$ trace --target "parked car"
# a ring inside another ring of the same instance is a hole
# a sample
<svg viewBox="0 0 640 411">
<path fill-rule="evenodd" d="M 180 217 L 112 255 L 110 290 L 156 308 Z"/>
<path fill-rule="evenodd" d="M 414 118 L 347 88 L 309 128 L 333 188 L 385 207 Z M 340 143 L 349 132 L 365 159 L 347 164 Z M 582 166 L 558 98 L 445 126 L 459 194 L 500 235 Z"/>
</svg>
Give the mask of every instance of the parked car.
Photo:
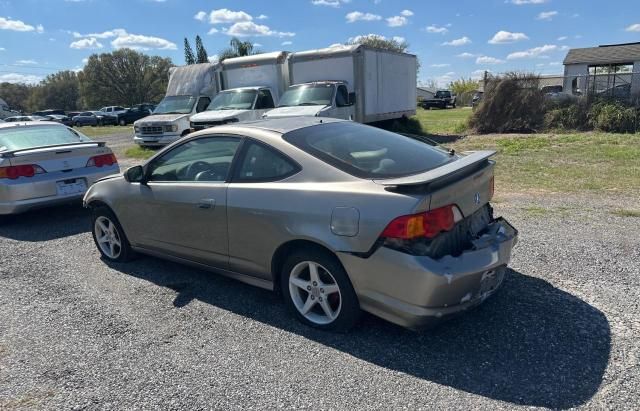
<svg viewBox="0 0 640 411">
<path fill-rule="evenodd" d="M 100 111 L 109 115 L 116 117 L 120 114 L 126 112 L 127 108 L 126 108 L 119 106 L 105 106 L 107 107 L 103 107 L 98 111 Z"/>
<path fill-rule="evenodd" d="M 456 96 L 452 94 L 452 92 L 448 90 L 440 90 L 435 93 L 433 98 L 429 99 L 425 99 L 420 102 L 420 104 L 423 108 L 428 109 L 435 107 L 442 109 L 445 109 L 449 107 L 456 108 Z"/>
<path fill-rule="evenodd" d="M 45 117 L 33 115 L 28 115 L 30 116 L 16 116 L 4 118 L 5 122 L 21 122 L 40 121 L 47 120 Z"/>
<path fill-rule="evenodd" d="M 145 108 L 140 106 L 135 106 L 128 109 L 124 112 L 117 115 L 117 123 L 122 126 L 130 124 L 142 118 L 149 116 L 153 112 L 149 108 Z"/>
<path fill-rule="evenodd" d="M 475 93 L 472 99 L 472 108 L 476 108 L 482 100 L 484 92 L 481 92 L 479 91 Z"/>
<path fill-rule="evenodd" d="M 620 84 L 613 87 L 600 91 L 596 93 L 598 96 L 608 98 L 606 97 L 617 99 L 630 99 L 631 95 L 631 84 Z"/>
<path fill-rule="evenodd" d="M 46 117 L 46 116 L 55 114 L 56 115 L 66 115 L 65 111 L 60 109 L 46 109 L 48 110 L 44 110 L 31 113 L 34 115 L 41 116 Z"/>
<path fill-rule="evenodd" d="M 357 323 L 361 309 L 408 328 L 434 323 L 481 303 L 501 286 L 518 232 L 503 218 L 495 218 L 489 202 L 493 194 L 494 162 L 488 159 L 496 152 L 483 150 L 462 156 L 418 140 L 354 122 L 328 118 L 298 117 L 224 125 L 193 133 L 161 151 L 143 165 L 130 168 L 124 174 L 99 181 L 88 190 L 83 202 L 93 213 L 93 236 L 98 250 L 106 261 L 125 262 L 138 252 L 211 269 L 244 282 L 269 289 L 280 289 L 290 310 L 304 323 L 322 329 L 345 330 Z"/>
<path fill-rule="evenodd" d="M 73 126 L 92 126 L 113 125 L 117 124 L 117 118 L 107 114 L 100 111 L 87 111 L 79 114 L 73 117 L 72 120 Z"/>
<path fill-rule="evenodd" d="M 65 115 L 52 114 L 44 116 L 45 120 L 57 122 L 69 127 L 73 125 L 73 122 L 71 118 Z"/>
<path fill-rule="evenodd" d="M 113 153 L 104 143 L 96 142 L 76 131 L 61 124 L 50 122 L 26 122 L 0 124 L 0 215 L 16 214 L 31 209 L 76 200 L 82 197 L 89 186 L 102 177 L 119 172 L 119 166 Z"/>
</svg>

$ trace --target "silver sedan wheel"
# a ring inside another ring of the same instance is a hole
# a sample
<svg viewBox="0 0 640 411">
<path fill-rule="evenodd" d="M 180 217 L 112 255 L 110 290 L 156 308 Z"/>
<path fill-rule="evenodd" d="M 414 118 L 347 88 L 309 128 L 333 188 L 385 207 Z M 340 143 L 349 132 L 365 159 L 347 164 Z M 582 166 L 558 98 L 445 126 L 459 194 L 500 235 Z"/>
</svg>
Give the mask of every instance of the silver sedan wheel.
<svg viewBox="0 0 640 411">
<path fill-rule="evenodd" d="M 110 259 L 116 259 L 119 257 L 122 250 L 121 239 L 115 224 L 108 218 L 104 216 L 100 216 L 95 220 L 94 231 L 97 242 L 102 252 Z"/>
<path fill-rule="evenodd" d="M 294 305 L 301 315 L 314 324 L 323 325 L 331 323 L 339 316 L 342 306 L 342 297 L 337 282 L 331 273 L 325 268 L 317 263 L 310 261 L 303 261 L 296 265 L 291 271 L 289 275 L 289 292 Z"/>
</svg>

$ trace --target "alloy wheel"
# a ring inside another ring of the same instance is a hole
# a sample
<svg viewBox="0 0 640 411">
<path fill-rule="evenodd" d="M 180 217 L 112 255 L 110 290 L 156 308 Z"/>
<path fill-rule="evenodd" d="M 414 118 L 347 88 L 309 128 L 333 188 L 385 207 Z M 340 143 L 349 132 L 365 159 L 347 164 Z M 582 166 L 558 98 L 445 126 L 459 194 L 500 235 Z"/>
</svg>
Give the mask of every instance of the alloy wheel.
<svg viewBox="0 0 640 411">
<path fill-rule="evenodd" d="M 94 231 L 96 240 L 102 252 L 109 258 L 114 260 L 118 258 L 122 251 L 122 242 L 116 225 L 108 218 L 104 216 L 100 216 L 95 220 Z"/>
<path fill-rule="evenodd" d="M 314 324 L 323 325 L 332 323 L 339 315 L 342 307 L 342 296 L 337 282 L 331 273 L 321 265 L 312 261 L 304 261 L 297 264 L 291 271 L 289 275 L 289 290 L 291 298 L 295 307 L 302 316 Z"/>
</svg>

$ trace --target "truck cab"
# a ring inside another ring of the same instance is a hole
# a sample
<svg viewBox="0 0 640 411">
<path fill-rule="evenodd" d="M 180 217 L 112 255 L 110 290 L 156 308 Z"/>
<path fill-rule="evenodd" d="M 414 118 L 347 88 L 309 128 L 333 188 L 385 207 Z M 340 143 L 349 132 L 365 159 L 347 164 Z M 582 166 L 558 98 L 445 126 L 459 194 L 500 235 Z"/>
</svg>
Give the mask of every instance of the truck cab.
<svg viewBox="0 0 640 411">
<path fill-rule="evenodd" d="M 190 132 L 190 120 L 191 115 L 204 111 L 211 102 L 210 97 L 202 95 L 201 96 L 185 95 L 174 95 L 170 96 L 166 96 L 158 105 L 151 115 L 143 118 L 134 122 L 134 142 L 142 146 L 163 146 L 171 143 L 186 135 Z"/>
<path fill-rule="evenodd" d="M 277 108 L 269 111 L 262 118 L 273 118 L 306 116 L 329 117 L 349 120 L 353 120 L 355 115 L 355 93 L 348 93 L 348 83 L 345 81 L 317 81 L 290 86 L 281 97 Z"/>
<path fill-rule="evenodd" d="M 194 131 L 229 123 L 256 120 L 260 119 L 264 113 L 276 107 L 277 94 L 270 87 L 257 87 L 241 87 L 222 91 L 214 98 L 205 111 L 199 113 L 191 116 L 191 127 Z"/>
</svg>

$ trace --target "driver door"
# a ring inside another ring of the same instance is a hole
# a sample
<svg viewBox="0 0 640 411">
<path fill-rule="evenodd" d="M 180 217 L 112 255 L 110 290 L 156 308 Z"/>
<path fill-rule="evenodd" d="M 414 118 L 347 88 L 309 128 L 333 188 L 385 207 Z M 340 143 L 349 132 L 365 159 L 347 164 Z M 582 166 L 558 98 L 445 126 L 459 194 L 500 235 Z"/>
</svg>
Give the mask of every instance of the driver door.
<svg viewBox="0 0 640 411">
<path fill-rule="evenodd" d="M 241 139 L 237 137 L 219 136 L 207 136 L 188 141 L 171 149 L 148 164 L 146 172 L 148 181 L 145 185 L 140 184 L 140 191 L 128 208 L 133 211 L 130 224 L 136 226 L 136 232 L 140 233 L 137 240 L 143 247 L 224 269 L 228 266 L 228 240 L 226 207 L 227 183 L 233 159 L 240 145 Z"/>
</svg>

